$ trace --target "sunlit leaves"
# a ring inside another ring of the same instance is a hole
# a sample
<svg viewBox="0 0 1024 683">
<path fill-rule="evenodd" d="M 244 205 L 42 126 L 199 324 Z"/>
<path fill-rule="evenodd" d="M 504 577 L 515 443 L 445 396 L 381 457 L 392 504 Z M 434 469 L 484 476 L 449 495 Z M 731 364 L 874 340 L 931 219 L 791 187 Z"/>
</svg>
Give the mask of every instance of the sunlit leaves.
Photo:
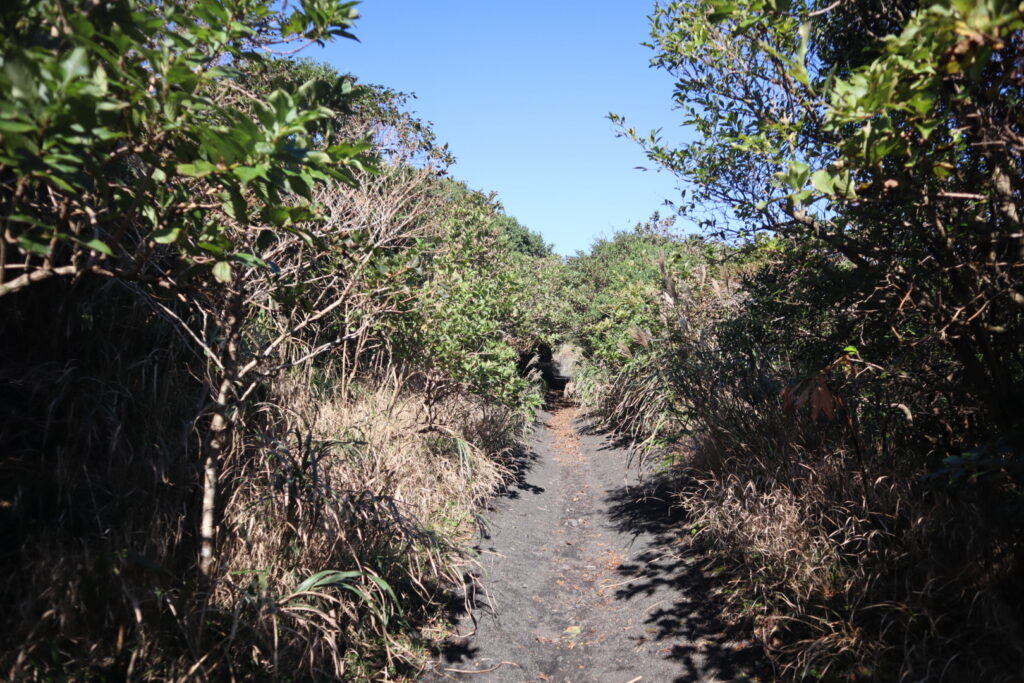
<svg viewBox="0 0 1024 683">
<path fill-rule="evenodd" d="M 406 257 L 413 305 L 396 336 L 425 367 L 472 392 L 513 408 L 536 407 L 538 400 L 527 381 L 517 374 L 518 352 L 529 348 L 537 339 L 537 330 L 526 318 L 536 259 L 516 249 L 515 235 L 508 232 L 508 219 L 491 198 L 449 180 L 441 180 L 437 190 L 446 198 L 436 219 L 441 222 L 443 238 L 420 240 Z"/>
<path fill-rule="evenodd" d="M 231 268 L 229 263 L 225 261 L 219 261 L 214 264 L 212 271 L 214 278 L 219 282 L 226 283 L 231 281 L 232 273 Z"/>
<path fill-rule="evenodd" d="M 83 249 L 92 260 L 75 259 L 81 269 L 102 258 L 107 272 L 137 272 L 142 265 L 129 260 L 149 257 L 153 252 L 119 249 L 127 226 L 148 226 L 151 243 L 178 248 L 186 263 L 216 260 L 210 271 L 218 282 L 230 279 L 228 259 L 236 244 L 222 235 L 224 225 L 243 230 L 252 219 L 264 215 L 272 226 L 286 227 L 319 218 L 310 200 L 314 186 L 327 181 L 356 182 L 356 173 L 373 171 L 363 144 L 321 146 L 318 141 L 340 113 L 319 104 L 312 83 L 300 87 L 301 99 L 280 88 L 257 96 L 238 87 L 243 70 L 260 70 L 270 63 L 272 47 L 296 38 L 319 41 L 348 36 L 357 14 L 352 3 L 311 0 L 283 9 L 266 0 L 206 0 L 150 4 L 135 0 L 101 4 L 90 12 L 56 8 L 52 2 L 29 3 L 3 14 L 3 59 L 0 78 L 0 171 L 19 179 L 3 189 L 9 231 L 27 254 L 53 259 Z M 344 95 L 331 94 L 332 105 L 344 104 Z M 256 268 L 261 262 L 242 259 Z"/>
<path fill-rule="evenodd" d="M 963 75 L 975 82 L 992 56 L 994 47 L 1006 47 L 1005 36 L 1024 27 L 1024 16 L 1014 2 L 990 0 L 981 3 L 937 3 L 918 12 L 900 34 L 887 39 L 884 56 L 834 84 L 828 118 L 830 130 L 843 131 L 852 123 L 857 129 L 841 143 L 842 152 L 855 163 L 872 167 L 895 157 L 911 168 L 923 166 L 922 172 L 941 180 L 950 176 L 949 170 L 963 150 L 954 129 L 957 123 L 948 116 L 948 108 L 937 106 L 944 98 L 949 102 L 971 98 L 971 88 L 949 88 L 949 79 Z M 922 143 L 940 142 L 945 144 L 935 146 L 920 144 L 908 135 L 908 126 Z"/>
</svg>

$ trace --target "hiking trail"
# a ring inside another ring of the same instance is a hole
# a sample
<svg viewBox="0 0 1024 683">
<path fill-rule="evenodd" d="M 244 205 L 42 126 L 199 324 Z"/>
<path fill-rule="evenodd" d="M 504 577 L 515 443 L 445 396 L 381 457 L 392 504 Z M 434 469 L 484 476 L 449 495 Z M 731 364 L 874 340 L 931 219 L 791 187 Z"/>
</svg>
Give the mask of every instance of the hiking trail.
<svg viewBox="0 0 1024 683">
<path fill-rule="evenodd" d="M 450 639 L 423 680 L 526 681 L 646 683 L 755 680 L 756 650 L 740 627 L 722 620 L 722 598 L 713 592 L 704 561 L 687 547 L 680 511 L 673 509 L 664 477 L 650 472 L 642 477 L 628 465 L 628 451 L 578 417 L 577 408 L 563 405 L 540 414 L 526 453 L 522 454 L 514 482 L 487 509 L 488 529 L 478 543 L 479 565 L 467 570 L 465 592 L 452 606 L 457 618 L 457 635 Z"/>
</svg>

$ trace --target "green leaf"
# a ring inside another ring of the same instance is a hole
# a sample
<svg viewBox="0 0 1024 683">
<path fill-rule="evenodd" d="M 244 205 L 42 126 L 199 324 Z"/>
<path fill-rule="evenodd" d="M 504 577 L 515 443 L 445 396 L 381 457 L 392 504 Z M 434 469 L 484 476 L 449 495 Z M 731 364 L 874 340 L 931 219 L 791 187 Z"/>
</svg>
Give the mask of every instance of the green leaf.
<svg viewBox="0 0 1024 683">
<path fill-rule="evenodd" d="M 822 169 L 814 172 L 811 176 L 811 183 L 816 189 L 825 194 L 833 195 L 834 187 L 834 177 L 827 171 Z"/>
<path fill-rule="evenodd" d="M 246 253 L 233 254 L 232 259 L 236 261 L 244 264 L 250 267 L 255 267 L 264 268 L 268 267 L 264 260 L 252 254 Z"/>
<path fill-rule="evenodd" d="M 98 239 L 87 240 L 82 242 L 83 245 L 93 250 L 100 252 L 109 256 L 113 256 L 113 253 L 109 246 L 104 242 Z"/>
<path fill-rule="evenodd" d="M 231 241 L 219 236 L 214 236 L 207 239 L 203 239 L 196 244 L 199 248 L 211 254 L 218 256 L 223 256 L 232 246 Z"/>
<path fill-rule="evenodd" d="M 94 71 L 92 79 L 97 88 L 99 88 L 101 92 L 106 93 L 108 92 L 109 82 L 107 74 L 102 64 L 99 64 Z"/>
<path fill-rule="evenodd" d="M 790 162 L 790 172 L 797 178 L 798 187 L 801 187 L 805 184 L 810 173 L 810 167 L 804 162 L 794 160 Z"/>
<path fill-rule="evenodd" d="M 59 176 L 54 174 L 46 174 L 45 179 L 52 183 L 61 189 L 71 193 L 80 192 L 80 188 L 76 188 Z"/>
<path fill-rule="evenodd" d="M 17 133 L 21 133 L 38 130 L 38 125 L 33 123 L 29 123 L 7 119 L 0 119 L 0 132 Z"/>
<path fill-rule="evenodd" d="M 351 592 L 357 596 L 361 601 L 369 607 L 382 623 L 386 624 L 388 620 L 387 616 L 380 608 L 372 597 L 355 585 L 348 583 L 339 583 L 335 586 Z"/>
<path fill-rule="evenodd" d="M 813 191 L 808 189 L 797 192 L 790 196 L 794 202 L 798 204 L 805 204 L 813 195 Z"/>
<path fill-rule="evenodd" d="M 46 227 L 49 225 L 47 222 L 43 221 L 36 217 L 26 214 L 15 213 L 7 216 L 7 220 L 10 222 L 22 223 L 38 227 Z"/>
<path fill-rule="evenodd" d="M 939 121 L 934 119 L 930 119 L 932 120 L 918 121 L 913 124 L 924 140 L 928 140 L 934 131 L 939 126 Z"/>
<path fill-rule="evenodd" d="M 202 160 L 198 160 L 193 163 L 178 164 L 176 168 L 178 173 L 192 177 L 204 177 L 218 170 L 217 166 L 209 162 Z"/>
<path fill-rule="evenodd" d="M 852 177 L 848 169 L 844 169 L 839 175 L 833 177 L 833 191 L 844 198 L 849 199 L 854 199 L 857 197 L 856 190 Z"/>
<path fill-rule="evenodd" d="M 299 584 L 293 592 L 299 593 L 317 589 L 325 586 L 334 585 L 347 582 L 351 579 L 362 576 L 362 572 L 358 571 L 323 570 L 309 577 Z"/>
<path fill-rule="evenodd" d="M 214 277 L 218 282 L 227 283 L 231 281 L 232 275 L 231 267 L 229 263 L 225 261 L 217 261 L 212 268 L 212 273 Z"/>
<path fill-rule="evenodd" d="M 283 226 L 289 222 L 290 214 L 286 207 L 277 205 L 265 207 L 261 213 L 263 220 L 274 225 Z"/>
<path fill-rule="evenodd" d="M 155 242 L 162 244 L 171 244 L 177 241 L 181 233 L 181 227 L 170 227 L 164 229 L 158 230 L 152 233 L 152 237 Z"/>
<path fill-rule="evenodd" d="M 940 180 L 944 180 L 948 178 L 952 175 L 952 171 L 948 164 L 942 163 L 936 163 L 932 165 L 932 172 L 934 176 Z"/>
<path fill-rule="evenodd" d="M 799 58 L 799 63 L 802 65 L 806 65 L 806 55 L 807 55 L 809 39 L 811 34 L 812 26 L 811 22 L 805 22 L 800 25 L 798 32 L 800 37 Z"/>
<path fill-rule="evenodd" d="M 22 249 L 31 253 L 44 256 L 49 254 L 50 250 L 48 244 L 36 241 L 26 236 L 22 235 L 17 238 L 17 240 Z"/>
<path fill-rule="evenodd" d="M 222 199 L 227 199 L 222 206 L 225 213 L 235 220 L 241 223 L 246 223 L 249 206 L 237 186 L 232 185 L 226 192 L 219 193 Z"/>
<path fill-rule="evenodd" d="M 82 47 L 75 47 L 62 61 L 60 66 L 63 86 L 67 86 L 76 78 L 89 75 L 88 54 L 86 49 Z"/>
<path fill-rule="evenodd" d="M 807 164 L 800 161 L 793 160 L 789 162 L 789 167 L 786 171 L 777 173 L 776 176 L 787 185 L 794 190 L 800 190 L 805 186 L 810 175 L 810 168 Z"/>
<path fill-rule="evenodd" d="M 94 35 L 95 29 L 84 14 L 72 12 L 66 13 L 65 19 L 72 28 L 77 36 L 88 38 Z"/>
<path fill-rule="evenodd" d="M 400 604 L 399 603 L 397 596 L 388 582 L 381 578 L 373 574 L 366 574 L 366 577 L 374 583 L 389 596 L 396 606 Z"/>
<path fill-rule="evenodd" d="M 737 8 L 735 3 L 725 0 L 712 0 L 708 3 L 711 7 L 711 11 L 708 15 L 708 21 L 713 24 L 720 23 L 730 18 L 735 12 Z"/>
<path fill-rule="evenodd" d="M 930 92 L 919 92 L 910 101 L 910 106 L 921 116 L 925 116 L 931 112 L 935 103 L 935 95 Z"/>
<path fill-rule="evenodd" d="M 267 173 L 268 167 L 264 163 L 256 166 L 240 166 L 233 169 L 234 175 L 240 179 L 244 185 L 256 178 L 268 179 Z"/>
</svg>

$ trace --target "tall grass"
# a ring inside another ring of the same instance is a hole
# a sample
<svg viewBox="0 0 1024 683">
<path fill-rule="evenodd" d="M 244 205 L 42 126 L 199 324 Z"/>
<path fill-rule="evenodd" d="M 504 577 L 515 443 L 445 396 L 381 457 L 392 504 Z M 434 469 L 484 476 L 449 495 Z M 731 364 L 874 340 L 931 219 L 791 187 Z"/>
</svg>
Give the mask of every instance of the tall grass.
<svg viewBox="0 0 1024 683">
<path fill-rule="evenodd" d="M 227 680 L 231 679 L 374 680 L 414 674 L 421 665 L 426 631 L 440 623 L 438 603 L 454 581 L 461 581 L 461 542 L 474 526 L 476 505 L 503 480 L 502 461 L 524 428 L 524 416 L 455 391 L 440 401 L 426 394 L 413 373 L 396 367 L 342 382 L 332 364 L 307 362 L 261 387 L 233 418 L 238 438 L 222 466 L 218 557 L 212 581 L 204 581 L 195 567 L 203 416 L 209 398 L 201 379 L 205 361 L 178 329 L 122 285 L 83 282 L 74 287 L 53 283 L 2 300 L 5 364 L 0 380 L 3 409 L 0 502 L 3 581 L 0 585 L 0 671 L 11 680 L 51 679 Z M 59 311 L 41 304 L 61 300 Z"/>
<path fill-rule="evenodd" d="M 672 324 L 617 366 L 590 367 L 577 382 L 577 394 L 602 420 L 637 440 L 640 448 L 657 449 L 678 475 L 677 503 L 687 512 L 686 531 L 695 544 L 714 557 L 728 582 L 733 608 L 751 619 L 758 637 L 785 677 L 804 680 L 1017 681 L 1024 668 L 1024 574 L 1019 560 L 1020 484 L 1012 459 L 1001 459 L 998 444 L 967 451 L 972 443 L 984 442 L 987 426 L 972 398 L 933 376 L 936 367 L 956 378 L 956 368 L 936 345 L 915 344 L 873 364 L 852 350 L 835 362 L 813 366 L 829 339 L 842 316 L 823 311 L 821 319 L 789 321 L 770 315 L 747 292 L 707 285 L 666 312 Z"/>
<path fill-rule="evenodd" d="M 613 370 L 596 363 L 584 362 L 573 382 L 569 395 L 603 426 L 624 435 L 633 442 L 634 452 L 642 457 L 663 450 L 668 442 L 678 439 L 679 433 L 674 427 L 678 425 L 671 392 L 666 390 L 660 373 L 650 365 L 645 357 L 631 359 L 622 366 Z"/>
<path fill-rule="evenodd" d="M 783 417 L 778 400 L 756 407 L 720 387 L 721 400 L 703 407 L 696 442 L 680 462 L 689 482 L 678 494 L 679 504 L 688 512 L 690 529 L 699 545 L 719 557 L 732 579 L 736 607 L 756 619 L 757 634 L 781 667 L 797 678 L 876 680 L 961 680 L 972 672 L 985 680 L 1017 680 L 1024 663 L 1024 643 L 1015 577 L 1020 573 L 1007 552 L 1005 530 L 991 524 L 985 484 L 953 491 L 941 480 L 923 479 L 924 472 L 896 472 L 873 459 L 866 464 L 840 435 L 821 436 L 819 424 L 800 435 Z"/>
<path fill-rule="evenodd" d="M 3 530 L 2 637 L 0 669 L 14 681 L 63 671 L 76 672 L 80 680 L 143 674 L 150 659 L 163 657 L 161 642 L 176 641 L 170 651 L 187 651 L 178 615 L 188 587 L 182 580 L 195 542 L 184 522 L 195 495 L 194 418 L 201 410 L 205 392 L 188 370 L 197 360 L 169 325 L 117 284 L 77 289 L 56 283 L 2 301 L 4 370 L 2 375 L 4 414 L 2 428 Z"/>
</svg>

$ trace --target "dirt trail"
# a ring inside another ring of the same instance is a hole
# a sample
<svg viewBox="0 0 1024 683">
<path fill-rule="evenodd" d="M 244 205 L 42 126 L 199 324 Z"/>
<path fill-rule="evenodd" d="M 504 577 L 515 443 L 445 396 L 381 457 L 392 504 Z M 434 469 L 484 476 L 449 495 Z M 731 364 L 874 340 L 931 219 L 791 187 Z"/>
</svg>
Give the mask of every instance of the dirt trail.
<svg viewBox="0 0 1024 683">
<path fill-rule="evenodd" d="M 564 407 L 552 413 L 542 413 L 528 453 L 524 455 L 517 481 L 489 510 L 490 529 L 478 546 L 481 568 L 469 573 L 464 599 L 455 604 L 461 636 L 453 639 L 424 680 L 601 682 L 634 683 L 752 680 L 752 648 L 720 620 L 721 602 L 710 590 L 701 562 L 687 555 L 678 533 L 684 527 L 673 514 L 657 476 L 640 481 L 626 467 L 627 453 L 604 436 L 588 430 L 572 407 Z M 461 603 L 473 606 L 467 613 Z"/>
</svg>

